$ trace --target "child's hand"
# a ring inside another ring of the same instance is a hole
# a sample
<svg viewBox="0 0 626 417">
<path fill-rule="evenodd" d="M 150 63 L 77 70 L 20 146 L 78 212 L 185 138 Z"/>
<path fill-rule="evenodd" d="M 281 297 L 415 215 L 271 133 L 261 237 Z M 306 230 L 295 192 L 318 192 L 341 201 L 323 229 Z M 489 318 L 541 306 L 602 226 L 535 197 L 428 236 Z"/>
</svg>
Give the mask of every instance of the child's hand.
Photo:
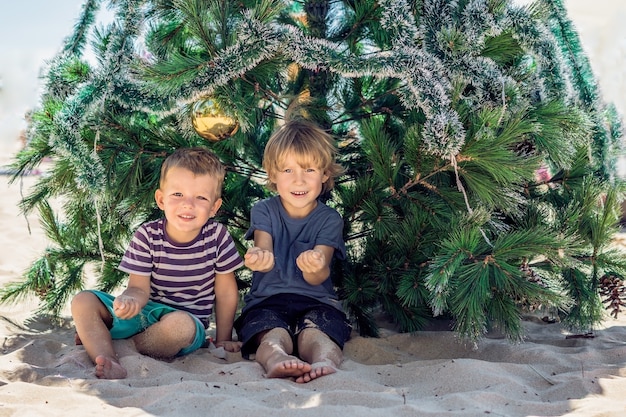
<svg viewBox="0 0 626 417">
<path fill-rule="evenodd" d="M 317 273 L 321 271 L 327 266 L 324 254 L 317 250 L 309 250 L 300 254 L 296 259 L 296 263 L 303 273 L 308 273 L 313 274 Z"/>
<path fill-rule="evenodd" d="M 267 250 L 263 250 L 258 247 L 250 247 L 244 257 L 244 262 L 246 267 L 253 271 L 259 271 L 266 272 L 272 269 L 274 265 L 274 256 L 272 252 Z"/>
<path fill-rule="evenodd" d="M 225 351 L 232 352 L 239 352 L 243 343 L 236 341 L 223 341 L 221 342 L 215 342 L 215 346 L 218 348 L 223 347 Z"/>
<path fill-rule="evenodd" d="M 127 295 L 122 294 L 114 299 L 113 304 L 113 311 L 116 316 L 121 319 L 126 320 L 131 318 L 137 315 L 141 311 L 141 307 L 138 302 L 135 298 Z"/>
</svg>

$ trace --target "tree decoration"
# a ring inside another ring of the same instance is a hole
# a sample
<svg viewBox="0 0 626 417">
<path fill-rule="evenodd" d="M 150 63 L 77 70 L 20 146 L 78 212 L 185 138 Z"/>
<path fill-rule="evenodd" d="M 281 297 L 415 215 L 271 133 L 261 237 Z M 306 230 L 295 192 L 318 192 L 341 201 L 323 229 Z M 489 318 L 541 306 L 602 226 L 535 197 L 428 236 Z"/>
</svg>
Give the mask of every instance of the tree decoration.
<svg viewBox="0 0 626 417">
<path fill-rule="evenodd" d="M 221 108 L 217 101 L 211 98 L 196 102 L 193 106 L 192 111 L 192 123 L 195 130 L 200 136 L 212 142 L 220 141 L 230 137 L 238 131 L 239 125 L 236 119 L 227 115 Z"/>
</svg>

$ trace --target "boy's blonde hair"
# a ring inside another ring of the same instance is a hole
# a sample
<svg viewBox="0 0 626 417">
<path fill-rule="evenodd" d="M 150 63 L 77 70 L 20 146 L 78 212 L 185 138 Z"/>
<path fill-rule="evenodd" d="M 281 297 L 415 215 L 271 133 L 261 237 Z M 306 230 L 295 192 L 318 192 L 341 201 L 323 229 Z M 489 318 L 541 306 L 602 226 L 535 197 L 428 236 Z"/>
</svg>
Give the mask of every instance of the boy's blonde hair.
<svg viewBox="0 0 626 417">
<path fill-rule="evenodd" d="M 163 162 L 160 173 L 160 184 L 161 186 L 169 170 L 174 167 L 184 168 L 190 171 L 195 175 L 209 175 L 217 180 L 217 186 L 216 197 L 220 198 L 225 175 L 225 169 L 223 165 L 216 155 L 211 151 L 202 147 L 194 147 L 190 148 L 180 148 L 166 158 Z"/>
<path fill-rule="evenodd" d="M 329 177 L 322 187 L 322 193 L 329 191 L 334 187 L 334 178 L 345 171 L 336 161 L 337 151 L 332 137 L 322 129 L 313 123 L 303 120 L 291 120 L 284 125 L 271 136 L 265 148 L 262 165 L 268 176 L 266 187 L 272 191 L 277 191 L 276 186 L 270 179 L 273 175 L 282 170 L 285 159 L 288 154 L 294 155 L 299 165 L 303 167 L 315 167 L 320 169 Z"/>
</svg>

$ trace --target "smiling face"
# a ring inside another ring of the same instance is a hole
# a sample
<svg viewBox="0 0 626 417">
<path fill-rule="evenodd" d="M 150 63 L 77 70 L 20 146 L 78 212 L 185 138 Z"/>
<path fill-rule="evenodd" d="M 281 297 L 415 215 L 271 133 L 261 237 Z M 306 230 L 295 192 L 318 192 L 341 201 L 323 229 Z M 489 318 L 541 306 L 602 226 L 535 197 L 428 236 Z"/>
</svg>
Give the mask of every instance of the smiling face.
<svg viewBox="0 0 626 417">
<path fill-rule="evenodd" d="M 302 218 L 307 216 L 317 205 L 317 198 L 321 193 L 323 185 L 329 178 L 323 170 L 318 167 L 311 166 L 303 161 L 299 161 L 297 157 L 292 153 L 287 153 L 283 159 L 278 170 L 270 175 L 270 181 L 274 183 L 283 205 L 283 206 L 291 218 Z"/>
<path fill-rule="evenodd" d="M 155 200 L 159 208 L 164 211 L 166 219 L 166 231 L 169 238 L 178 243 L 184 243 L 192 241 L 200 232 L 205 223 L 216 214 L 222 203 L 222 199 L 218 197 L 218 182 L 216 178 L 208 174 L 195 175 L 192 171 L 179 167 L 171 167 L 167 172 L 166 176 L 161 182 L 160 187 L 155 193 Z"/>
</svg>

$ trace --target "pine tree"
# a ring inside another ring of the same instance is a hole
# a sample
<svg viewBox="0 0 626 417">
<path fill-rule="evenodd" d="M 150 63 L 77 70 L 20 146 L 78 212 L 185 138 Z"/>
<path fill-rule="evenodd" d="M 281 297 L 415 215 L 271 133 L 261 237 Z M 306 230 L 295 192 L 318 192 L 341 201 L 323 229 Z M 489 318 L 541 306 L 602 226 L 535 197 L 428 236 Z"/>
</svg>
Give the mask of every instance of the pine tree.
<svg viewBox="0 0 626 417">
<path fill-rule="evenodd" d="M 40 312 L 58 315 L 73 294 L 84 287 L 87 270 L 96 274 L 99 290 L 112 291 L 126 280 L 116 267 L 133 232 L 140 223 L 161 216 L 153 201 L 161 161 L 177 147 L 201 145 L 216 151 L 228 169 L 219 221 L 226 223 L 243 253 L 247 244 L 243 239 L 253 202 L 268 196 L 261 167 L 263 148 L 272 131 L 287 118 L 310 118 L 334 134 L 346 172 L 332 192 L 321 197 L 343 214 L 350 259 L 334 266 L 334 281 L 349 313 L 363 335 L 377 335 L 376 313 L 382 312 L 403 331 L 416 331 L 440 315 L 451 319 L 458 334 L 476 340 L 496 326 L 514 341 L 523 338 L 520 316 L 529 309 L 548 306 L 574 329 L 590 330 L 602 319 L 606 303 L 616 313 L 624 304 L 622 278 L 626 272 L 624 257 L 610 245 L 618 226 L 623 184 L 613 175 L 615 161 L 620 151 L 621 123 L 614 108 L 604 103 L 577 35 L 560 0 L 542 0 L 524 7 L 505 0 L 242 0 L 118 0 L 108 2 L 117 15 L 109 27 L 92 27 L 101 1 L 87 0 L 73 33 L 47 69 L 46 88 L 31 125 L 29 145 L 14 158 L 15 179 L 50 157 L 55 164 L 22 201 L 23 212 L 37 210 L 52 244 L 21 280 L 2 289 L 2 300 L 9 301 L 34 293 L 41 297 Z M 194 126 L 202 112 L 213 111 L 234 121 L 225 139 L 207 141 Z M 83 58 L 89 34 L 99 62 L 91 65 Z M 244 269 L 237 278 L 244 293 L 250 276 Z M 60 211 L 52 210 L 52 201 L 59 201 Z"/>
</svg>

